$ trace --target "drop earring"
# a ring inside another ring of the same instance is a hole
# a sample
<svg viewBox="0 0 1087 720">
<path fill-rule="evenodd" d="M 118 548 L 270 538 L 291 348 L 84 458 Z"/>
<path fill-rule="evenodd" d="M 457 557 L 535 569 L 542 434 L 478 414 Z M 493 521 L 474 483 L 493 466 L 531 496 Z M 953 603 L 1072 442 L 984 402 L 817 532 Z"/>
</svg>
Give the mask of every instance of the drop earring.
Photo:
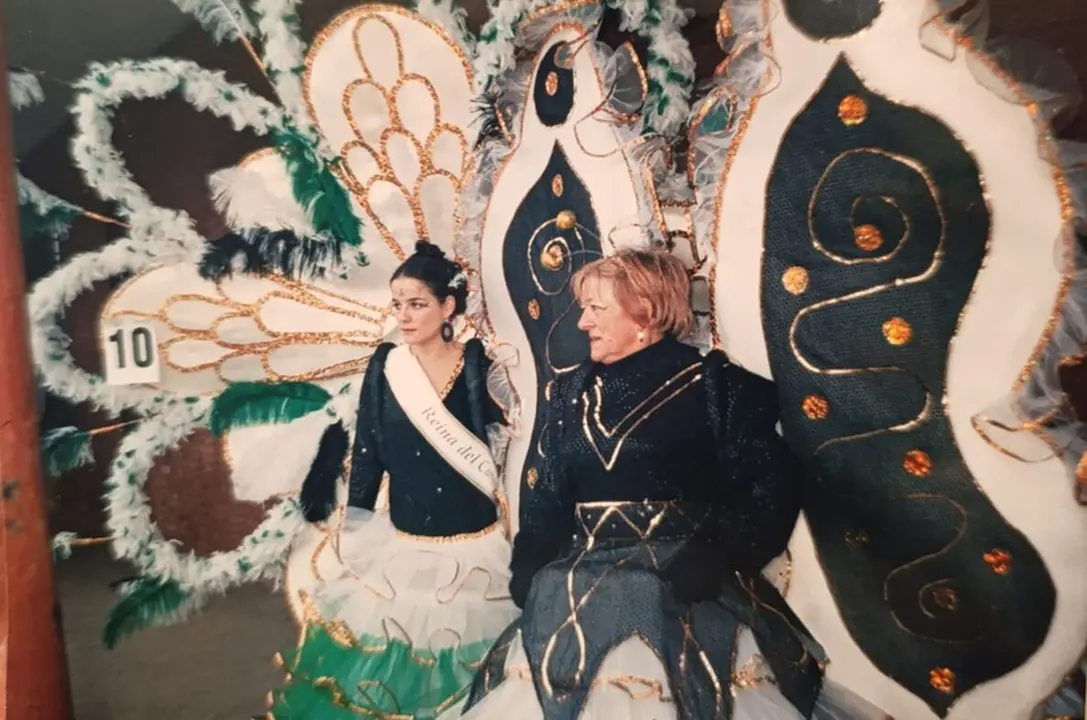
<svg viewBox="0 0 1087 720">
<path fill-rule="evenodd" d="M 644 343 L 646 339 L 645 331 L 640 329 L 637 333 L 637 339 L 639 343 Z"/>
<path fill-rule="evenodd" d="M 442 322 L 440 329 L 440 336 L 443 341 L 447 343 L 452 342 L 454 335 L 453 325 L 447 320 Z"/>
</svg>

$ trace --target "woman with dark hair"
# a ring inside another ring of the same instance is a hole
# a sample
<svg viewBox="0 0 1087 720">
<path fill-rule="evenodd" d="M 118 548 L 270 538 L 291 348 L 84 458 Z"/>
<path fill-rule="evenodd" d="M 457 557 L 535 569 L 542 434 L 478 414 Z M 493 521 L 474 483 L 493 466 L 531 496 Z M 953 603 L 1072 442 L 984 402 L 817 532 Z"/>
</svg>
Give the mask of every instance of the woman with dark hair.
<svg viewBox="0 0 1087 720">
<path fill-rule="evenodd" d="M 373 355 L 364 378 L 350 456 L 346 503 L 337 508 L 337 489 L 348 446 L 348 431 L 339 423 L 328 428 L 302 489 L 301 500 L 308 522 L 329 522 L 329 539 L 341 562 L 341 576 L 323 579 L 306 602 L 309 614 L 303 644 L 284 661 L 291 680 L 272 694 L 273 717 L 315 720 L 350 717 L 430 718 L 461 700 L 492 641 L 518 612 L 508 594 L 510 547 L 496 451 L 503 415 L 488 394 L 488 377 L 493 368 L 478 339 L 457 343 L 452 321 L 466 309 L 466 274 L 436 246 L 422 242 L 391 278 L 393 312 L 404 340 L 402 345 L 382 344 Z"/>
<path fill-rule="evenodd" d="M 591 357 L 548 387 L 549 415 L 543 442 L 544 467 L 524 506 L 513 552 L 511 594 L 524 611 L 499 638 L 481 668 L 461 716 L 475 720 L 802 720 L 882 719 L 887 716 L 846 691 L 823 683 L 824 654 L 762 570 L 786 548 L 801 506 L 801 468 L 775 430 L 777 408 L 772 384 L 734 365 L 718 350 L 705 355 L 679 341 L 692 327 L 689 278 L 681 260 L 663 251 L 624 250 L 579 269 L 571 285 L 582 311 L 578 327 L 588 335 Z"/>
</svg>

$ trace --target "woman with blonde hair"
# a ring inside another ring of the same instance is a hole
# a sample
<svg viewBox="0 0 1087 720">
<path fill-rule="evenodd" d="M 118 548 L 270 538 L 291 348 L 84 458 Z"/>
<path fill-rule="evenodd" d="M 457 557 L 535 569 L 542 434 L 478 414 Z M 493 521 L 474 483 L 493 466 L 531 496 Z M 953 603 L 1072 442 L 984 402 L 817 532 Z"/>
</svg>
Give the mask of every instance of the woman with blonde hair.
<svg viewBox="0 0 1087 720">
<path fill-rule="evenodd" d="M 777 414 L 774 385 L 730 363 L 720 350 L 704 356 L 680 340 L 693 328 L 689 278 L 680 260 L 664 252 L 628 249 L 583 267 L 571 281 L 582 312 L 578 327 L 588 335 L 591 358 L 547 388 L 550 414 L 542 444 L 544 468 L 526 502 L 511 561 L 511 594 L 524 613 L 499 638 L 476 677 L 462 717 L 564 720 L 671 719 L 769 719 L 885 717 L 847 692 L 823 687 L 823 653 L 761 570 L 784 550 L 800 510 L 801 469 L 776 431 Z"/>
</svg>

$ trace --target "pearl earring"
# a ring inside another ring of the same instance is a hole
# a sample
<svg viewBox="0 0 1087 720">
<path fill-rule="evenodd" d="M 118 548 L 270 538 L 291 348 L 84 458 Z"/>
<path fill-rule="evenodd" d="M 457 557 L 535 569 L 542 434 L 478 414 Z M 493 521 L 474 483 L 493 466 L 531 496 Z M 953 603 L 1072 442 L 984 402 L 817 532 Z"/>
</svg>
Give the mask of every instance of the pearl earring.
<svg viewBox="0 0 1087 720">
<path fill-rule="evenodd" d="M 637 333 L 637 338 L 638 342 L 643 343 L 644 343 L 646 338 L 644 330 L 639 330 Z"/>
</svg>

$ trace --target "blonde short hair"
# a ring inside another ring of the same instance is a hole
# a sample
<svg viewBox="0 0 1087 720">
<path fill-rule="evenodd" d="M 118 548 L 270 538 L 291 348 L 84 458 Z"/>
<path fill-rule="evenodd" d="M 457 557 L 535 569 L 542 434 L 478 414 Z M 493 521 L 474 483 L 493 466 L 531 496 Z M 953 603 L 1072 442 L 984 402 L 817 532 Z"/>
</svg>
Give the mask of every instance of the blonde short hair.
<svg viewBox="0 0 1087 720">
<path fill-rule="evenodd" d="M 679 258 L 663 250 L 623 249 L 610 256 L 589 263 L 576 272 L 570 283 L 575 297 L 580 303 L 584 284 L 590 278 L 612 281 L 616 296 L 625 312 L 640 324 L 682 338 L 693 330 L 694 321 L 690 298 L 691 289 L 689 274 Z"/>
</svg>

